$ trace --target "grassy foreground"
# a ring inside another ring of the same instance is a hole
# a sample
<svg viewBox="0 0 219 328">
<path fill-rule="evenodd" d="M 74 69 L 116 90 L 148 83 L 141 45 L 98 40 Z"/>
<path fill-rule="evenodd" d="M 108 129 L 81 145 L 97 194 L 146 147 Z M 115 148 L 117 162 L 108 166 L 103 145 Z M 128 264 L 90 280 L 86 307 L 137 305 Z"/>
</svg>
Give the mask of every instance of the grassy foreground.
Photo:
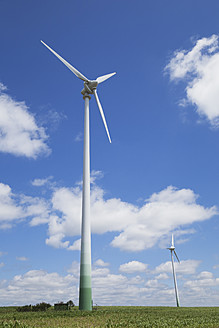
<svg viewBox="0 0 219 328">
<path fill-rule="evenodd" d="M 50 328 L 62 328 L 79 327 L 88 328 L 100 327 L 104 328 L 123 327 L 134 327 L 157 328 L 171 328 L 176 327 L 183 328 L 187 327 L 198 328 L 219 328 L 219 307 L 191 308 L 156 307 L 98 307 L 98 309 L 92 312 L 82 312 L 75 308 L 69 311 L 55 311 L 51 308 L 45 312 L 17 312 L 15 307 L 2 307 L 0 310 L 0 328 L 4 327 L 11 328 L 35 328 L 39 327 Z"/>
</svg>

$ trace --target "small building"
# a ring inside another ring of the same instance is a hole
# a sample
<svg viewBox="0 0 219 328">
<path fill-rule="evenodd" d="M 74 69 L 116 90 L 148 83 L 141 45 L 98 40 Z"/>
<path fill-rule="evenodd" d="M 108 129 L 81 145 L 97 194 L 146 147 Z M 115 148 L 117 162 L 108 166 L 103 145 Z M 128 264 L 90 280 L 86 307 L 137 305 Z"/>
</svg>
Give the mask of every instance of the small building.
<svg viewBox="0 0 219 328">
<path fill-rule="evenodd" d="M 62 311 L 69 310 L 70 308 L 69 303 L 65 303 L 62 302 L 54 304 L 54 310 L 58 311 Z"/>
</svg>

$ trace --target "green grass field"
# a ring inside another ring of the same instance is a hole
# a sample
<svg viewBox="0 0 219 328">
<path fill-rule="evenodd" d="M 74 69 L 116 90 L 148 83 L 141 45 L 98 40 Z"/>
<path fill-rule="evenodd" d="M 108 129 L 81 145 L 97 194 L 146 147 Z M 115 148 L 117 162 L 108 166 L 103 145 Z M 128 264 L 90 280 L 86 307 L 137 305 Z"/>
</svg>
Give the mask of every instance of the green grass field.
<svg viewBox="0 0 219 328">
<path fill-rule="evenodd" d="M 54 327 L 59 328 L 82 327 L 88 328 L 101 327 L 105 328 L 116 327 L 124 327 L 167 328 L 177 327 L 182 328 L 188 327 L 201 328 L 219 328 L 219 307 L 193 308 L 154 307 L 98 307 L 94 312 L 82 312 L 75 308 L 69 311 L 55 311 L 51 308 L 45 312 L 17 312 L 15 307 L 2 307 L 0 310 L 0 327 L 10 328 L 15 327 L 21 328 L 40 327 Z"/>
</svg>

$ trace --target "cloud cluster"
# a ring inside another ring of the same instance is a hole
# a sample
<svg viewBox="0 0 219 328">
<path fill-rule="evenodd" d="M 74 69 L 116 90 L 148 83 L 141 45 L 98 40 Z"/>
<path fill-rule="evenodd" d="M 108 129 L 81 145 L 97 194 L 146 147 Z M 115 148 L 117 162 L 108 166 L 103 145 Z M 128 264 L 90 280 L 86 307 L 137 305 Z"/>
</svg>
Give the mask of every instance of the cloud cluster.
<svg viewBox="0 0 219 328">
<path fill-rule="evenodd" d="M 170 75 L 170 79 L 173 81 L 183 80 L 187 83 L 186 90 L 186 99 L 180 102 L 183 105 L 190 103 L 196 106 L 197 112 L 201 117 L 206 117 L 213 127 L 219 127 L 219 50 L 218 35 L 212 35 L 211 37 L 199 39 L 191 50 L 177 50 L 168 64 L 165 68 L 165 71 Z"/>
<path fill-rule="evenodd" d="M 219 286 L 219 278 L 214 278 L 212 273 L 208 271 L 202 271 L 197 277 L 197 279 L 193 280 L 189 280 L 185 282 L 185 286 L 190 287 L 188 288 L 195 289 L 205 287 L 212 287 Z"/>
<path fill-rule="evenodd" d="M 209 219 L 219 213 L 215 206 L 208 208 L 197 203 L 198 196 L 190 189 L 180 189 L 170 186 L 159 192 L 151 195 L 142 206 L 138 206 L 128 203 L 116 198 L 105 198 L 104 190 L 94 184 L 91 190 L 91 226 L 93 234 L 102 234 L 112 232 L 112 237 L 111 246 L 116 247 L 122 250 L 135 252 L 150 248 L 158 243 L 160 247 L 166 247 L 165 239 L 171 232 L 176 231 L 179 241 L 182 236 L 194 233 L 194 229 L 188 229 L 188 225 Z M 69 250 L 80 250 L 81 214 L 81 185 L 74 188 L 55 188 L 52 182 L 47 183 L 50 179 L 38 179 L 34 180 L 33 185 L 38 186 L 45 186 L 46 183 L 51 188 L 51 199 L 27 196 L 22 194 L 15 194 L 7 184 L 0 183 L 0 228 L 9 228 L 15 223 L 28 218 L 30 226 L 34 227 L 41 224 L 48 224 L 48 237 L 46 240 L 46 244 L 56 248 L 65 248 Z M 140 264 L 135 262 L 129 264 L 130 268 Z"/>
<path fill-rule="evenodd" d="M 15 305 L 34 304 L 42 302 L 42 301 L 54 303 L 63 300 L 68 300 L 76 297 L 77 293 L 77 285 L 78 281 L 76 281 L 75 277 L 69 274 L 63 277 L 56 273 L 49 273 L 43 270 L 32 270 L 22 275 L 16 275 L 10 282 L 3 281 L 0 287 L 1 294 L 0 299 L 0 304 L 5 305 L 9 305 L 13 304 Z"/>
<path fill-rule="evenodd" d="M 209 219 L 218 213 L 216 206 L 207 208 L 197 203 L 198 196 L 190 189 L 178 189 L 172 186 L 153 194 L 141 207 L 125 202 L 115 198 L 105 199 L 104 190 L 95 185 L 92 189 L 91 194 L 91 211 L 92 233 L 97 234 L 103 234 L 107 232 L 113 232 L 117 235 L 113 237 L 111 245 L 127 251 L 140 251 L 152 247 L 165 236 L 169 235 L 173 231 L 177 229 L 178 235 L 181 235 L 193 232 L 182 228 L 192 224 L 192 223 Z M 80 235 L 81 201 L 81 190 L 78 186 L 74 188 L 60 188 L 55 190 L 51 199 L 51 205 L 52 209 L 49 218 L 49 226 L 47 244 L 54 247 L 74 249 L 78 249 L 80 243 L 70 245 L 69 237 L 74 237 Z"/>
<path fill-rule="evenodd" d="M 175 306 L 175 299 L 172 274 L 170 271 L 168 262 L 162 263 L 151 270 L 144 271 L 136 273 L 139 269 L 131 272 L 115 273 L 105 266 L 103 259 L 98 260 L 100 265 L 94 264 L 92 271 L 92 288 L 94 304 L 103 305 L 137 305 L 160 306 Z M 22 305 L 28 303 L 34 304 L 44 301 L 49 302 L 52 304 L 59 301 L 65 301 L 72 299 L 77 305 L 78 299 L 79 263 L 75 261 L 68 270 L 68 275 L 62 276 L 55 272 L 49 273 L 43 270 L 31 270 L 22 275 L 17 275 L 10 281 L 2 281 L 0 285 L 0 305 Z M 198 272 L 199 261 L 195 260 L 185 260 L 182 264 L 183 269 L 180 269 L 180 265 L 175 267 L 178 280 L 179 293 L 180 301 L 182 306 L 216 306 L 219 301 L 219 278 L 215 277 L 211 272 L 207 271 Z M 136 260 L 123 265 L 127 267 L 134 267 Z M 147 268 L 147 264 L 139 262 Z M 157 275 L 158 271 L 161 274 Z"/>
<path fill-rule="evenodd" d="M 19 102 L 14 100 L 11 96 L 6 93 L 7 88 L 0 82 L 0 151 L 18 156 L 24 156 L 30 158 L 35 158 L 41 154 L 47 155 L 51 152 L 46 142 L 48 138 L 43 127 L 39 127 L 36 122 L 34 116 L 29 112 L 25 102 Z"/>
</svg>

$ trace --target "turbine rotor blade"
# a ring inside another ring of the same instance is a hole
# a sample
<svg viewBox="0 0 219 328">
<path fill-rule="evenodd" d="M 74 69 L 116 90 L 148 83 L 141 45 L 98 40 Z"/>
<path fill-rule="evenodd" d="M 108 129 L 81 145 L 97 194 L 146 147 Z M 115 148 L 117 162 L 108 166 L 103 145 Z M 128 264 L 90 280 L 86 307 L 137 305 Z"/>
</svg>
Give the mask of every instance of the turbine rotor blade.
<svg viewBox="0 0 219 328">
<path fill-rule="evenodd" d="M 103 82 L 104 81 L 108 79 L 117 73 L 115 72 L 113 73 L 112 73 L 102 76 L 99 77 L 95 80 L 99 83 L 98 84 Z"/>
<path fill-rule="evenodd" d="M 41 40 L 41 43 L 49 49 L 54 55 L 68 67 L 78 78 L 86 82 L 90 81 L 89 80 L 75 68 L 71 65 L 64 59 L 53 50 L 46 44 Z"/>
<path fill-rule="evenodd" d="M 180 263 L 180 261 L 174 249 L 174 253 L 179 263 Z"/>
<path fill-rule="evenodd" d="M 93 92 L 96 99 L 97 104 L 102 118 L 107 134 L 108 138 L 109 138 L 109 142 L 111 143 L 111 139 L 107 125 L 103 110 L 100 102 L 98 97 L 96 89 L 94 89 Z"/>
<path fill-rule="evenodd" d="M 172 233 L 172 245 L 174 248 L 174 238 Z"/>
</svg>

